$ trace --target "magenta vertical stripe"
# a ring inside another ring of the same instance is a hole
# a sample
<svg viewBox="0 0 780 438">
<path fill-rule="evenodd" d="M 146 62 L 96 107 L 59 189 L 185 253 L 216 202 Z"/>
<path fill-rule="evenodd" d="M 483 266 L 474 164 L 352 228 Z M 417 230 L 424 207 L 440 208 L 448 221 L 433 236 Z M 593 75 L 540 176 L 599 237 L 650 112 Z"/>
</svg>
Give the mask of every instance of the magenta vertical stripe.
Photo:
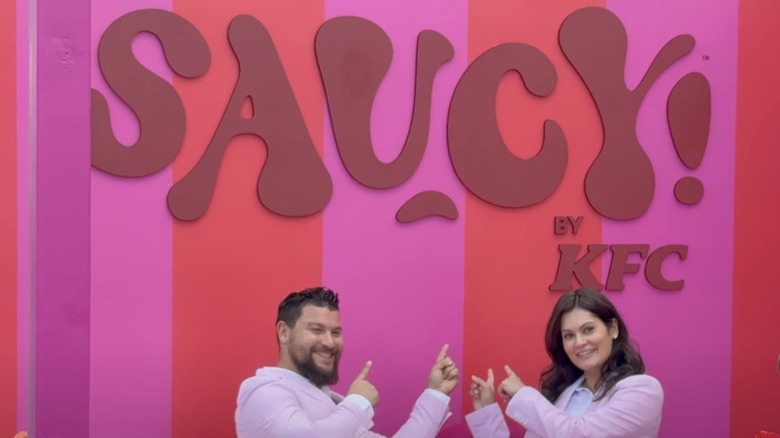
<svg viewBox="0 0 780 438">
<path fill-rule="evenodd" d="M 90 0 L 37 0 L 37 24 L 36 245 L 36 385 L 35 396 L 36 436 L 45 437 L 80 438 L 88 437 L 89 396 L 90 268 L 89 166 L 90 158 L 89 46 Z"/>
<path fill-rule="evenodd" d="M 142 436 L 152 438 L 169 438 L 171 434 L 171 390 L 172 220 L 165 203 L 166 194 L 172 183 L 171 168 L 143 179 L 123 179 L 93 169 L 91 177 L 92 189 L 91 219 L 92 223 L 92 252 L 90 430 L 91 437 L 132 438 Z M 111 23 L 125 13 L 145 8 L 172 9 L 172 0 L 147 0 L 128 3 L 103 0 L 92 2 L 92 86 L 107 97 L 115 133 L 122 143 L 132 145 L 137 139 L 139 128 L 133 113 L 108 89 L 97 63 L 97 48 L 101 35 Z M 162 54 L 158 40 L 149 34 L 141 34 L 134 41 L 134 52 L 141 62 L 160 76 L 171 79 L 172 74 Z"/>
<path fill-rule="evenodd" d="M 17 124 L 16 128 L 17 138 L 17 295 L 17 430 L 28 430 L 28 414 L 29 340 L 30 332 L 29 328 L 30 268 L 30 243 L 29 234 L 30 230 L 29 199 L 30 180 L 29 141 L 29 73 L 30 49 L 28 0 L 16 0 L 16 42 Z"/>
<path fill-rule="evenodd" d="M 671 259 L 664 266 L 663 272 L 670 279 L 685 279 L 685 287 L 679 292 L 661 292 L 649 286 L 642 275 L 628 275 L 624 292 L 608 294 L 626 317 L 633 337 L 638 340 L 650 373 L 661 379 L 666 396 L 661 436 L 727 436 L 729 428 L 729 418 L 732 294 L 733 218 L 737 19 L 737 0 L 720 0 L 704 3 L 694 0 L 665 0 L 642 2 L 610 0 L 607 7 L 620 17 L 627 29 L 629 43 L 626 79 L 631 89 L 637 84 L 655 55 L 666 42 L 678 34 L 690 34 L 697 40 L 694 51 L 671 68 L 653 85 L 639 115 L 637 133 L 655 168 L 656 182 L 655 198 L 649 211 L 639 220 L 623 223 L 605 220 L 603 230 L 604 243 L 650 243 L 651 250 L 667 244 L 684 244 L 689 246 L 688 258 L 682 263 Z M 709 80 L 712 91 L 712 124 L 706 153 L 699 169 L 691 170 L 684 167 L 675 153 L 666 120 L 666 100 L 673 86 L 682 76 L 693 71 L 702 72 Z M 677 180 L 688 175 L 698 177 L 704 184 L 704 198 L 697 206 L 683 207 L 674 199 L 673 188 Z"/>
<path fill-rule="evenodd" d="M 450 97 L 466 65 L 467 0 L 426 2 L 400 0 L 393 2 L 368 2 L 357 0 L 327 0 L 326 19 L 344 15 L 361 16 L 379 25 L 392 40 L 394 51 L 391 67 L 380 88 L 372 113 L 372 136 L 377 157 L 388 162 L 399 154 L 409 128 L 414 91 L 416 40 L 421 31 L 431 29 L 442 33 L 455 47 L 455 58 L 438 72 L 434 85 L 430 138 L 421 165 L 409 181 L 397 188 L 383 191 L 373 190 L 359 184 L 348 175 L 339 157 L 332 135 L 330 120 L 326 120 L 325 157 L 334 182 L 334 195 L 324 214 L 324 282 L 342 295 L 342 319 L 347 340 L 340 388 L 345 389 L 367 359 L 375 361 L 370 377 L 381 393 L 382 403 L 377 410 L 375 431 L 390 435 L 405 421 L 415 400 L 423 390 L 428 373 L 442 345 L 449 342 L 453 359 L 462 364 L 464 231 L 465 195 L 449 161 L 446 140 L 446 122 Z M 457 221 L 429 218 L 410 224 L 401 224 L 395 221 L 396 211 L 412 196 L 424 190 L 439 190 L 455 201 L 461 216 Z M 451 405 L 454 415 L 446 424 L 448 429 L 462 422 L 461 400 L 456 390 Z"/>
</svg>

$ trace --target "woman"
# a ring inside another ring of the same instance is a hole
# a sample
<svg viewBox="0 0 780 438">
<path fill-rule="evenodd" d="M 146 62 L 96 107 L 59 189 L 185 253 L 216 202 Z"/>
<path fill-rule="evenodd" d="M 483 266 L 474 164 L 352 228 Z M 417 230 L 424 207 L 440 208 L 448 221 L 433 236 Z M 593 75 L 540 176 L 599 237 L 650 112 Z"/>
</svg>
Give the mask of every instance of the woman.
<svg viewBox="0 0 780 438">
<path fill-rule="evenodd" d="M 499 394 L 507 401 L 506 414 L 527 429 L 526 438 L 630 437 L 635 438 L 657 438 L 662 413 L 663 389 L 656 379 L 645 374 L 643 360 L 631 343 L 626 326 L 612 303 L 601 293 L 585 288 L 563 294 L 556 304 L 547 325 L 545 344 L 552 363 L 541 375 L 541 391 L 525 385 L 509 367 L 505 367 L 508 376 L 499 386 Z M 474 438 L 498 438 L 509 437 L 509 431 L 494 397 L 494 378 L 492 370 L 488 370 L 487 380 L 473 376 L 471 390 L 475 411 L 465 417 Z"/>
</svg>

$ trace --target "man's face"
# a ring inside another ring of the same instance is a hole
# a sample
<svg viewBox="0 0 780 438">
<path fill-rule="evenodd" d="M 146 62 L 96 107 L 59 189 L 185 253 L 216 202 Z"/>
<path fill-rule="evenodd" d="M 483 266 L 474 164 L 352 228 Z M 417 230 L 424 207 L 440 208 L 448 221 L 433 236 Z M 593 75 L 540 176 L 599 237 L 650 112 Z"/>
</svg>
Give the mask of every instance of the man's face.
<svg viewBox="0 0 780 438">
<path fill-rule="evenodd" d="M 289 355 L 299 374 L 305 377 L 318 387 L 335 384 L 338 380 L 338 364 L 343 348 L 342 330 L 338 311 L 312 305 L 305 305 L 302 309 L 301 315 L 291 329 L 286 343 Z"/>
</svg>

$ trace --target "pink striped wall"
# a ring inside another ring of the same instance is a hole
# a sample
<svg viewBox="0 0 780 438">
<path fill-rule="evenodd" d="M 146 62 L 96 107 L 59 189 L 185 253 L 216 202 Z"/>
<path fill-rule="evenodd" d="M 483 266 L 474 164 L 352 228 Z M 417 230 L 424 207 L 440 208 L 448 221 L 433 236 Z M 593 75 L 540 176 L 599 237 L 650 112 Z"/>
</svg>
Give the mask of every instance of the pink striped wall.
<svg viewBox="0 0 780 438">
<path fill-rule="evenodd" d="M 737 2 L 721 0 L 709 3 L 705 11 L 701 10 L 701 3 L 693 0 L 677 1 L 636 2 L 608 0 L 607 8 L 616 13 L 628 30 L 629 49 L 626 70 L 626 83 L 631 89 L 637 84 L 660 48 L 676 35 L 690 33 L 696 40 L 695 50 L 667 70 L 651 88 L 639 113 L 637 134 L 656 170 L 656 191 L 652 206 L 642 218 L 629 222 L 603 221 L 603 242 L 609 243 L 649 243 L 651 250 L 664 245 L 680 243 L 689 246 L 688 257 L 682 264 L 671 257 L 663 266 L 663 272 L 669 279 L 686 278 L 684 290 L 667 292 L 655 290 L 646 282 L 642 273 L 627 277 L 625 291 L 608 295 L 625 315 L 633 336 L 637 339 L 647 363 L 648 371 L 663 382 L 666 398 L 661 436 L 724 436 L 729 427 L 729 386 L 713 383 L 730 379 L 731 333 L 731 319 L 734 154 Z M 692 171 L 683 166 L 672 144 L 665 112 L 668 96 L 673 86 L 683 75 L 695 71 L 706 75 L 712 90 L 712 120 L 707 150 L 699 168 Z M 688 207 L 678 203 L 673 192 L 675 182 L 687 175 L 697 176 L 705 185 L 705 196 L 698 205 Z"/>
<path fill-rule="evenodd" d="M 437 190 L 446 194 L 454 201 L 461 215 L 465 212 L 464 188 L 458 181 L 449 162 L 445 130 L 450 96 L 465 68 L 467 3 L 461 0 L 419 2 L 408 0 L 381 3 L 346 0 L 328 0 L 326 4 L 326 19 L 346 15 L 362 17 L 375 23 L 385 31 L 393 43 L 393 60 L 372 107 L 371 130 L 375 153 L 380 160 L 389 162 L 399 154 L 409 130 L 413 95 L 417 35 L 424 29 L 439 31 L 455 48 L 455 58 L 436 72 L 429 139 L 421 164 L 409 181 L 396 188 L 381 191 L 362 186 L 348 175 L 340 159 L 330 129 L 330 120 L 326 120 L 325 163 L 333 178 L 334 195 L 324 212 L 323 249 L 323 283 L 343 294 L 343 322 L 349 341 L 344 355 L 343 376 L 355 375 L 368 359 L 374 362 L 371 373 L 372 381 L 383 390 L 381 403 L 398 408 L 377 410 L 376 431 L 390 435 L 408 415 L 408 411 L 422 390 L 427 374 L 443 344 L 449 343 L 452 358 L 462 363 L 463 344 L 461 331 L 463 308 L 464 220 L 451 221 L 436 217 L 409 224 L 400 224 L 395 219 L 396 212 L 409 198 L 424 190 Z M 452 406 L 455 421 L 448 422 L 448 428 L 461 421 L 461 401 L 455 397 Z M 345 390 L 351 379 L 345 378 L 340 388 Z"/>
<path fill-rule="evenodd" d="M 171 378 L 172 220 L 164 201 L 172 181 L 172 170 L 168 168 L 150 177 L 129 181 L 91 169 L 91 266 L 90 395 L 90 436 L 125 438 L 144 436 L 162 438 L 171 436 Z M 92 87 L 102 92 L 108 101 L 115 134 L 120 142 L 131 146 L 137 139 L 139 127 L 134 114 L 107 86 L 97 64 L 97 45 L 102 34 L 111 23 L 124 14 L 142 8 L 172 9 L 171 0 L 149 0 L 144 2 L 93 2 L 91 20 Z M 164 58 L 158 41 L 150 33 L 137 36 L 133 46 L 134 53 L 143 64 L 163 78 L 172 79 L 172 74 Z"/>
<path fill-rule="evenodd" d="M 273 322 L 277 300 L 293 289 L 323 283 L 341 294 L 346 346 L 338 389 L 344 391 L 366 359 L 375 362 L 370 377 L 382 394 L 374 430 L 389 435 L 404 421 L 442 344 L 447 343 L 465 375 L 511 364 L 533 385 L 546 361 L 540 332 L 558 292 L 549 292 L 559 243 L 688 245 L 688 256 L 682 263 L 671 258 L 662 266 L 665 277 L 686 280 L 682 291 L 659 291 L 648 284 L 643 273 L 625 275 L 625 291 L 605 291 L 621 310 L 652 374 L 660 379 L 667 395 L 661 437 L 748 435 L 762 429 L 780 431 L 778 419 L 750 403 L 772 403 L 780 385 L 774 366 L 780 339 L 768 312 L 780 273 L 765 267 L 780 239 L 765 199 L 751 193 L 758 187 L 774 188 L 766 145 L 773 144 L 771 99 L 780 86 L 761 74 L 778 40 L 759 17 L 773 14 L 770 5 L 751 0 L 637 2 L 628 0 L 545 2 L 438 0 L 379 2 L 324 0 L 303 11 L 288 3 L 250 0 L 201 1 L 135 0 L 123 5 L 106 0 L 68 2 L 16 0 L 16 100 L 15 271 L 16 356 L 16 428 L 58 437 L 189 437 L 199 433 L 231 436 L 236 385 L 256 367 L 276 363 Z M 256 198 L 255 183 L 266 153 L 261 141 L 243 136 L 229 145 L 209 212 L 194 224 L 175 220 L 166 207 L 167 190 L 193 167 L 210 140 L 236 81 L 237 66 L 227 41 L 227 24 L 239 13 L 249 13 L 265 24 L 276 46 L 310 134 L 333 180 L 333 196 L 322 212 L 305 219 L 289 219 L 270 213 Z M 187 110 L 187 132 L 182 152 L 172 165 L 148 178 L 123 179 L 89 167 L 89 87 L 107 97 L 116 136 L 127 145 L 134 143 L 140 129 L 134 115 L 107 86 L 97 64 L 97 44 L 106 27 L 124 13 L 157 7 L 180 14 L 203 32 L 213 56 L 209 71 L 199 80 L 174 78 L 154 37 L 140 34 L 132 49 L 144 65 L 175 85 Z M 552 96 L 531 99 L 515 76 L 505 78 L 498 90 L 498 123 L 510 150 L 528 158 L 540 140 L 534 126 L 546 117 L 559 121 L 569 141 L 569 167 L 559 190 L 547 201 L 527 209 L 503 209 L 471 196 L 456 176 L 449 158 L 446 131 L 451 94 L 470 61 L 494 45 L 511 40 L 531 44 L 543 51 L 555 65 L 559 83 Z M 652 86 L 638 114 L 636 132 L 655 169 L 655 197 L 647 213 L 633 221 L 603 219 L 587 202 L 582 181 L 603 135 L 595 105 L 557 42 L 557 29 L 571 12 L 598 3 L 617 15 L 628 32 L 626 85 L 634 88 L 661 47 L 677 34 L 693 35 L 695 50 L 671 66 Z M 392 40 L 394 58 L 371 111 L 371 134 L 376 157 L 388 163 L 398 155 L 410 128 L 417 36 L 426 28 L 442 33 L 454 47 L 455 55 L 435 75 L 428 142 L 421 164 L 407 182 L 385 191 L 368 188 L 349 175 L 338 153 L 314 53 L 314 33 L 321 22 L 348 14 L 375 22 Z M 683 166 L 672 145 L 666 115 L 667 98 L 675 83 L 688 72 L 702 72 L 712 90 L 712 122 L 704 160 L 695 171 Z M 402 225 L 394 215 L 409 198 L 425 190 L 437 190 L 452 198 L 460 216 L 455 221 L 434 217 Z M 452 413 L 440 436 L 457 438 L 466 434 L 462 417 L 472 409 L 461 388 L 453 394 Z M 683 176 L 699 177 L 705 188 L 703 200 L 690 208 L 675 201 L 673 186 Z M 553 236 L 552 217 L 584 214 L 582 235 Z M 610 266 L 608 252 L 591 266 L 604 279 Z M 755 326 L 753 316 L 767 322 L 765 328 Z M 37 68 L 28 72 L 29 55 Z"/>
</svg>

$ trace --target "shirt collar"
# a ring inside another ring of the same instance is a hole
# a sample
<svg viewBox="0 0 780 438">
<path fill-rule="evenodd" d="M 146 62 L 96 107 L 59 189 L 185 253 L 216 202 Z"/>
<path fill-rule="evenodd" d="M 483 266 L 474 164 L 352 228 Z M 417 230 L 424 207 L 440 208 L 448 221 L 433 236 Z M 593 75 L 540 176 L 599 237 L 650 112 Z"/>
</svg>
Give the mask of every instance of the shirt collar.
<svg viewBox="0 0 780 438">
<path fill-rule="evenodd" d="M 574 383 L 574 392 L 580 392 L 584 390 L 585 391 L 591 392 L 591 390 L 586 386 L 585 385 L 585 378 L 584 374 L 578 378 Z"/>
</svg>

